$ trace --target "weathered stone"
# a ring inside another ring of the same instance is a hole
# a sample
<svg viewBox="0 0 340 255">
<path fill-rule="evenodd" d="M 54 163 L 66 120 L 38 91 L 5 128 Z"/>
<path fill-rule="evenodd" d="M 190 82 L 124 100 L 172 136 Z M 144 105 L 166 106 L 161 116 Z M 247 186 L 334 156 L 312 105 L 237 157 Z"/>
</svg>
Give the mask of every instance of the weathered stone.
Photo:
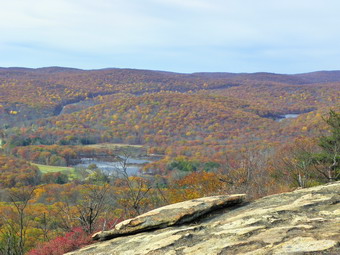
<svg viewBox="0 0 340 255">
<path fill-rule="evenodd" d="M 327 254 L 331 255 L 340 254 L 340 182 L 330 184 L 266 197 L 245 205 L 229 210 L 223 210 L 206 216 L 198 222 L 187 225 L 175 225 L 165 228 L 128 236 L 117 237 L 113 240 L 97 243 L 69 254 L 80 255 L 181 255 L 210 255 L 241 254 L 254 255 L 277 254 Z M 155 213 L 149 213 L 152 217 Z"/>
<path fill-rule="evenodd" d="M 227 195 L 208 197 L 190 200 L 165 206 L 148 212 L 131 219 L 126 220 L 116 225 L 113 230 L 99 232 L 93 235 L 93 240 L 107 240 L 115 237 L 142 232 L 152 229 L 163 228 L 174 225 L 186 223 L 214 210 L 228 206 L 238 204 L 242 202 L 245 196 L 244 194 L 238 194 L 234 195 Z"/>
<path fill-rule="evenodd" d="M 277 247 L 275 247 L 275 250 L 273 254 L 278 255 L 285 254 L 300 253 L 322 251 L 329 249 L 337 245 L 337 242 L 334 240 L 317 240 L 313 238 L 309 237 L 297 237 L 281 244 Z"/>
</svg>

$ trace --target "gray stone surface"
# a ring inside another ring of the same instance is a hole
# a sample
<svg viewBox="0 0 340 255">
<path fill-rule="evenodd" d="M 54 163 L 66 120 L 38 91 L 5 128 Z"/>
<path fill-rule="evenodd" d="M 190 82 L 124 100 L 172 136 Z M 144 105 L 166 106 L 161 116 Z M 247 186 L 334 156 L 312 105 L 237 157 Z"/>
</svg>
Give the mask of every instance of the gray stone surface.
<svg viewBox="0 0 340 255">
<path fill-rule="evenodd" d="M 99 232 L 93 235 L 93 239 L 101 241 L 124 235 L 128 235 L 146 231 L 152 229 L 164 228 L 169 226 L 181 224 L 192 221 L 209 212 L 217 209 L 241 203 L 246 196 L 243 194 L 237 194 L 233 195 L 228 195 L 208 197 L 201 198 L 168 205 L 148 212 L 131 219 L 126 220 L 116 225 L 114 229 L 107 231 Z"/>
<path fill-rule="evenodd" d="M 89 246 L 69 254 L 80 255 L 102 255 L 106 254 L 117 255 L 155 255 L 159 254 L 166 255 L 202 255 L 245 254 L 249 255 L 272 254 L 340 254 L 340 182 L 266 197 L 231 210 L 219 210 L 218 212 L 209 214 L 198 222 L 164 228 L 128 236 L 124 236 Z"/>
</svg>

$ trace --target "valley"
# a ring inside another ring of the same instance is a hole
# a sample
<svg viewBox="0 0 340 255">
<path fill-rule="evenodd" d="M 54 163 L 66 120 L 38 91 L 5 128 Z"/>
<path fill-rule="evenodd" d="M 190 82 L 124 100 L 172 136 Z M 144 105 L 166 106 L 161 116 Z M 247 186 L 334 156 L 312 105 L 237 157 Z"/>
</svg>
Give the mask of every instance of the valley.
<svg viewBox="0 0 340 255">
<path fill-rule="evenodd" d="M 57 67 L 35 69 L 19 68 L 0 68 L 0 211 L 6 221 L 0 221 L 0 248 L 5 237 L 2 233 L 10 234 L 8 222 L 18 222 L 17 201 L 28 204 L 24 217 L 27 223 L 26 250 L 31 255 L 39 254 L 29 251 L 45 243 L 49 245 L 60 236 L 78 234 L 86 244 L 90 243 L 90 234 L 101 229 L 108 228 L 122 220 L 161 206 L 199 197 L 233 193 L 246 193 L 249 200 L 302 187 L 315 186 L 340 177 L 337 169 L 330 173 L 328 162 L 323 156 L 328 145 L 322 137 L 337 137 L 335 132 L 340 110 L 340 71 L 311 73 L 294 75 L 263 73 L 201 73 L 185 74 L 155 71 L 126 69 L 83 70 Z"/>
</svg>

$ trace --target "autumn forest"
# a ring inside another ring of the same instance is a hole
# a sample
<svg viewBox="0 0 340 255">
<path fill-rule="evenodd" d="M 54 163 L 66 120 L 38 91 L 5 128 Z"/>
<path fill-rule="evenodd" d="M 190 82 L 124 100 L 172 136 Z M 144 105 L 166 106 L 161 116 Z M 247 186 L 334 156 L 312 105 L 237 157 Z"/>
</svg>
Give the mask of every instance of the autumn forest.
<svg viewBox="0 0 340 255">
<path fill-rule="evenodd" d="M 340 179 L 340 71 L 328 71 L 291 75 L 267 73 L 202 73 L 184 74 L 167 72 L 127 69 L 83 70 L 57 67 L 35 69 L 21 68 L 0 68 L 0 254 L 59 255 L 91 243 L 91 233 L 108 229 L 123 220 L 161 206 L 199 197 L 222 194 L 246 193 L 249 201 L 263 196 L 312 186 Z"/>
</svg>

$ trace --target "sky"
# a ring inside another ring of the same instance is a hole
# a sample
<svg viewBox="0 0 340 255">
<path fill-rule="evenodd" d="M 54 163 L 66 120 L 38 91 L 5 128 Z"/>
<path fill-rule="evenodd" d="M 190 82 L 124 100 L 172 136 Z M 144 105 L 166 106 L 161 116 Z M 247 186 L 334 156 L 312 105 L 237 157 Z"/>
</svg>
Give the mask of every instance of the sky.
<svg viewBox="0 0 340 255">
<path fill-rule="evenodd" d="M 340 70 L 340 0 L 335 0 L 0 0 L 0 67 L 33 67 L 60 66 L 86 69 L 115 68 L 132 68 L 170 71 L 186 73 L 197 72 L 255 72 L 300 73 L 321 70 Z"/>
</svg>

